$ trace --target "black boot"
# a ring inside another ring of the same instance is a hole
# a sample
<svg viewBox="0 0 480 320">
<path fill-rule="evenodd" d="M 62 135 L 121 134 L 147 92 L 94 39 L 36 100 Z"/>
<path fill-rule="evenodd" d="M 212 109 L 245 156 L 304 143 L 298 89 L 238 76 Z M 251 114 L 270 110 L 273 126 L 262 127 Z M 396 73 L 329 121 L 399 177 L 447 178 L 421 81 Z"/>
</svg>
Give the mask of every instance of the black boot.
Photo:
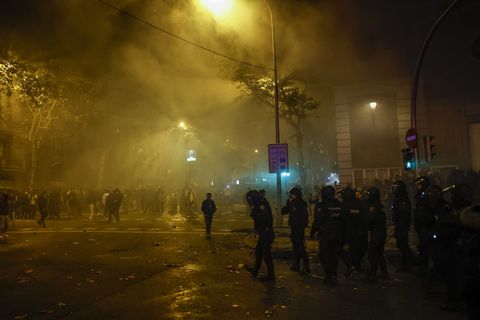
<svg viewBox="0 0 480 320">
<path fill-rule="evenodd" d="M 247 271 L 251 273 L 254 278 L 256 278 L 258 275 L 258 269 L 254 267 L 248 266 L 248 264 L 245 268 Z"/>
<path fill-rule="evenodd" d="M 299 268 L 300 263 L 300 259 L 296 257 L 295 258 L 294 263 L 290 268 L 290 270 L 298 272 L 300 271 L 300 266 Z"/>
<path fill-rule="evenodd" d="M 303 267 L 301 271 L 299 272 L 302 274 L 307 274 L 311 273 L 309 266 L 309 262 L 307 257 L 306 259 L 303 259 Z"/>
</svg>

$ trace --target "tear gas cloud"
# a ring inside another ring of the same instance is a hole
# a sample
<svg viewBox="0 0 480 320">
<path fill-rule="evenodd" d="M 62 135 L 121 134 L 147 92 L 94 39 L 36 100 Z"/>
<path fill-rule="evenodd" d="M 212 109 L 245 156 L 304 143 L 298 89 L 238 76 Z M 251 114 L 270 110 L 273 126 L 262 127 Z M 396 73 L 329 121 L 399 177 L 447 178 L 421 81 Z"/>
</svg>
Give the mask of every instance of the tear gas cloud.
<svg viewBox="0 0 480 320">
<path fill-rule="evenodd" d="M 78 132 L 69 147 L 65 174 L 68 185 L 136 187 L 149 184 L 181 186 L 191 173 L 199 184 L 217 183 L 226 184 L 253 172 L 267 172 L 267 144 L 274 141 L 273 110 L 252 99 L 241 97 L 237 85 L 228 78 L 229 70 L 246 67 L 199 49 L 128 17 L 97 1 L 22 1 L 6 0 L 0 6 L 2 50 L 10 50 L 31 59 L 53 59 L 66 61 L 70 66 L 84 74 L 100 91 L 95 103 L 98 113 L 97 119 Z M 280 75 L 294 71 L 320 105 L 317 118 L 307 120 L 305 134 L 320 141 L 330 155 L 321 165 L 327 170 L 333 169 L 335 146 L 332 88 L 336 85 L 368 80 L 409 77 L 415 50 L 410 50 L 397 40 L 405 37 L 409 7 L 381 5 L 379 1 L 278 1 L 270 1 L 275 15 Z M 194 0 L 173 1 L 110 0 L 111 4 L 153 24 L 208 48 L 253 64 L 271 67 L 270 17 L 262 1 L 240 0 L 235 3 L 234 11 L 224 18 L 214 17 Z M 185 162 L 187 149 L 196 149 L 199 161 L 192 165 Z M 281 123 L 282 140 L 294 144 L 287 126 Z M 188 125 L 187 131 L 177 127 L 182 120 Z M 422 37 L 414 35 L 414 42 Z M 389 20 L 398 25 L 388 25 Z"/>
</svg>

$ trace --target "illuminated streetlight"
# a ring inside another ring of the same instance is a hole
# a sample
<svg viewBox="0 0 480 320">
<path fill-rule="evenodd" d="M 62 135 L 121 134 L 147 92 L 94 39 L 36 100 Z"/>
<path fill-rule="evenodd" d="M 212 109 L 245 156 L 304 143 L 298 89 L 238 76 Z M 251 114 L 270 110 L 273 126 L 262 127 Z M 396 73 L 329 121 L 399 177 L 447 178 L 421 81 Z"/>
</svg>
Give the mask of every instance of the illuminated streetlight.
<svg viewBox="0 0 480 320">
<path fill-rule="evenodd" d="M 232 7 L 232 0 L 200 0 L 200 1 L 204 7 L 205 7 L 215 15 L 215 16 L 220 17 L 226 15 L 227 11 L 228 13 Z"/>
<path fill-rule="evenodd" d="M 377 107 L 377 102 L 373 101 L 369 103 L 369 105 L 372 111 L 372 122 L 374 126 L 375 124 L 375 111 Z"/>
<path fill-rule="evenodd" d="M 187 126 L 185 122 L 181 121 L 178 125 L 179 130 L 180 129 L 187 130 Z"/>
<path fill-rule="evenodd" d="M 259 153 L 259 150 L 257 149 L 254 150 L 255 153 Z"/>
<path fill-rule="evenodd" d="M 275 114 L 275 143 L 280 145 L 279 100 L 278 75 L 278 70 L 275 35 L 275 28 L 273 12 L 269 4 L 268 0 L 263 0 L 268 10 L 270 16 L 271 36 L 271 43 L 273 64 L 274 82 L 274 92 Z M 232 5 L 232 0 L 200 0 L 205 7 L 216 15 L 225 14 Z M 280 213 L 280 209 L 282 205 L 281 178 L 281 173 L 279 170 L 277 173 L 277 224 L 281 226 L 283 219 Z"/>
</svg>

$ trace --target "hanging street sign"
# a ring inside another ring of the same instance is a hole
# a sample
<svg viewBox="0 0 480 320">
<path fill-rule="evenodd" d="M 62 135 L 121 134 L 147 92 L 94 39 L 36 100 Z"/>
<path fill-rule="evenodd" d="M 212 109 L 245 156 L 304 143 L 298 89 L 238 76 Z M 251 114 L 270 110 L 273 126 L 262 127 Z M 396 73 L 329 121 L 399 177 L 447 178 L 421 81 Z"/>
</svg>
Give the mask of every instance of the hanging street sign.
<svg viewBox="0 0 480 320">
<path fill-rule="evenodd" d="M 405 136 L 406 143 L 409 148 L 417 148 L 418 144 L 418 135 L 416 129 L 412 128 L 411 128 L 407 130 L 406 137 Z"/>
<path fill-rule="evenodd" d="M 271 173 L 284 172 L 288 172 L 289 168 L 288 159 L 288 144 L 268 144 L 269 164 L 269 172 Z"/>
</svg>

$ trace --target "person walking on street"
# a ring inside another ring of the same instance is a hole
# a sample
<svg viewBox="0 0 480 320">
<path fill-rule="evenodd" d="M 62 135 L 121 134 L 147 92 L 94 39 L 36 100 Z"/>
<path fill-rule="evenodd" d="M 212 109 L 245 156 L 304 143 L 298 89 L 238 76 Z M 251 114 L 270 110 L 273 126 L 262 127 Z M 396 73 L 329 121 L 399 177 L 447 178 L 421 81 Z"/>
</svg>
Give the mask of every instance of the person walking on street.
<svg viewBox="0 0 480 320">
<path fill-rule="evenodd" d="M 261 280 L 268 281 L 275 281 L 275 274 L 272 255 L 271 252 L 271 246 L 275 237 L 273 227 L 273 217 L 271 208 L 265 196 L 265 192 L 260 193 L 255 190 L 252 190 L 247 193 L 247 201 L 251 217 L 254 221 L 254 227 L 255 231 L 258 236 L 257 244 L 255 248 L 255 267 L 245 267 L 255 278 L 257 277 L 263 260 L 265 262 L 267 269 L 267 275 L 260 278 Z"/>
<path fill-rule="evenodd" d="M 392 218 L 394 225 L 394 234 L 396 241 L 397 248 L 400 250 L 401 256 L 401 266 L 395 271 L 400 272 L 404 272 L 408 271 L 412 268 L 413 260 L 413 254 L 409 245 L 409 238 L 411 222 L 411 204 L 408 195 L 405 183 L 399 180 L 393 183 L 390 189 L 390 193 L 393 197 L 391 206 L 392 214 Z"/>
<path fill-rule="evenodd" d="M 123 196 L 119 189 L 117 187 L 107 198 L 106 204 L 109 212 L 109 222 L 112 222 L 112 214 L 116 219 L 118 223 L 120 221 L 119 214 L 120 208 L 123 200 Z"/>
<path fill-rule="evenodd" d="M 39 197 L 38 200 L 37 205 L 38 203 L 38 208 L 40 215 L 40 219 L 38 222 L 39 225 L 43 227 L 46 227 L 45 222 L 46 217 L 47 219 L 48 213 L 48 199 L 47 192 L 45 191 L 43 191 Z"/>
<path fill-rule="evenodd" d="M 335 197 L 335 189 L 331 186 L 327 186 L 322 189 L 321 193 L 322 201 L 317 204 L 314 215 L 314 221 L 311 230 L 311 238 L 319 239 L 319 257 L 325 271 L 326 277 L 324 281 L 327 285 L 337 285 L 337 276 L 338 260 L 342 249 L 341 245 L 344 238 L 344 234 L 345 226 L 341 203 Z"/>
<path fill-rule="evenodd" d="M 8 230 L 9 225 L 8 222 L 8 215 L 9 211 L 8 200 L 8 195 L 6 192 L 2 192 L 1 194 L 0 192 L 0 234 L 5 235 Z"/>
<path fill-rule="evenodd" d="M 342 192 L 342 205 L 343 215 L 345 219 L 345 241 L 348 246 L 348 262 L 351 267 L 346 273 L 345 276 L 350 276 L 353 271 L 361 272 L 362 268 L 362 260 L 368 249 L 368 238 L 367 215 L 367 208 L 360 200 L 355 199 L 355 191 L 349 187 L 345 187 Z"/>
<path fill-rule="evenodd" d="M 308 255 L 305 246 L 305 229 L 308 225 L 308 211 L 307 204 L 303 199 L 301 189 L 297 187 L 293 187 L 289 192 L 290 197 L 287 201 L 286 206 L 282 208 L 282 215 L 288 214 L 288 223 L 290 227 L 290 237 L 295 258 L 293 266 L 289 269 L 305 274 L 310 273 Z M 303 266 L 300 270 L 300 263 L 302 260 Z M 259 194 L 262 195 L 262 189 Z"/>
<path fill-rule="evenodd" d="M 367 190 L 368 218 L 369 240 L 368 256 L 370 264 L 370 271 L 367 277 L 368 282 L 377 282 L 377 271 L 380 266 L 380 272 L 379 277 L 383 279 L 389 279 L 387 271 L 386 261 L 384 255 L 384 248 L 386 240 L 386 215 L 383 206 L 380 201 L 380 191 L 376 187 L 372 187 Z"/>
<path fill-rule="evenodd" d="M 216 208 L 215 203 L 212 199 L 212 195 L 211 193 L 207 193 L 206 197 L 207 197 L 202 203 L 201 209 L 204 215 L 205 224 L 206 230 L 206 238 L 209 239 L 211 238 L 211 226 L 213 218 L 214 213 L 216 212 Z"/>
</svg>

